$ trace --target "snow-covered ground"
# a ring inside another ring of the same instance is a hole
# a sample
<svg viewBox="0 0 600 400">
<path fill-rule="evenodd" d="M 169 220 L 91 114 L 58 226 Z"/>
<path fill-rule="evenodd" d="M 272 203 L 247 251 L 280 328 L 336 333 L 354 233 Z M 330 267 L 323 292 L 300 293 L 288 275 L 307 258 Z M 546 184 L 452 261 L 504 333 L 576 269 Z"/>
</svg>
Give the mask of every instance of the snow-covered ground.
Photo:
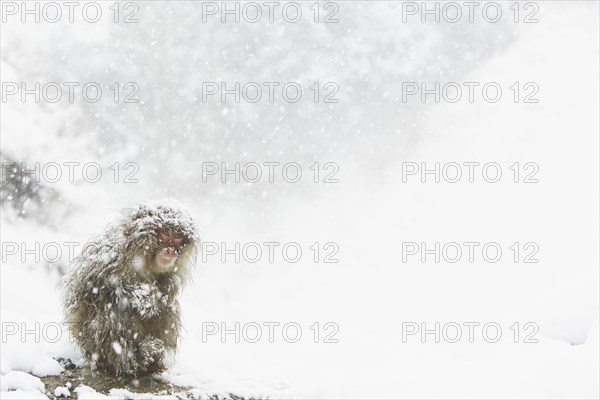
<svg viewBox="0 0 600 400">
<path fill-rule="evenodd" d="M 599 398 L 599 312 L 598 151 L 599 23 L 597 2 L 568 2 L 538 2 L 540 23 L 510 26 L 511 40 L 496 47 L 456 79 L 460 82 L 498 82 L 506 91 L 500 103 L 482 101 L 415 105 L 405 109 L 414 137 L 401 146 L 376 128 L 385 125 L 389 103 L 381 92 L 381 115 L 373 117 L 372 129 L 354 136 L 352 123 L 340 117 L 339 128 L 354 138 L 352 146 L 330 156 L 340 164 L 339 184 L 304 186 L 300 191 L 274 185 L 259 205 L 244 196 L 244 191 L 222 201 L 218 191 L 204 194 L 202 185 L 165 192 L 155 176 L 184 172 L 170 167 L 154 169 L 154 179 L 135 184 L 62 185 L 60 190 L 73 205 L 72 214 L 50 227 L 2 217 L 2 243 L 86 242 L 117 215 L 116 210 L 156 195 L 178 197 L 195 213 L 204 243 L 299 242 L 305 254 L 299 262 L 234 262 L 231 256 L 224 263 L 215 255 L 201 255 L 194 274 L 194 283 L 185 289 L 181 301 L 185 331 L 176 363 L 164 377 L 177 385 L 194 387 L 194 395 L 228 394 L 284 398 Z M 79 362 L 79 352 L 64 334 L 57 341 L 53 330 L 61 320 L 59 267 L 7 255 L 1 266 L 2 398 L 44 398 L 43 383 L 37 378 L 60 373 L 62 368 L 52 357 L 68 357 Z M 476 173 L 474 183 L 421 182 L 413 175 L 403 184 L 401 163 L 498 162 L 504 175 L 498 183 L 487 183 Z M 420 262 L 418 254 L 403 262 L 402 242 L 429 243 L 498 242 L 504 253 L 499 263 L 484 262 L 478 246 L 475 263 L 461 262 Z M 23 105 L 2 104 L 2 147 L 44 161 L 44 149 L 33 149 L 21 132 L 38 125 Z M 513 103 L 508 87 L 515 82 L 535 82 L 539 86 L 538 103 Z M 436 322 L 449 329 L 441 333 L 454 338 L 454 322 L 463 329 L 457 344 L 429 334 L 423 344 L 419 334 L 406 336 L 407 326 L 432 329 Z M 314 263 L 309 245 L 337 242 L 339 263 Z M 514 183 L 510 166 L 519 161 L 523 180 L 525 162 L 537 163 L 539 183 Z M 502 329 L 502 337 L 494 344 L 485 339 L 481 327 L 489 323 Z M 60 160 L 70 159 L 62 142 L 44 143 L 50 154 Z M 536 243 L 538 264 L 521 262 L 532 248 L 522 248 L 528 242 Z M 50 112 L 35 117 L 50 123 L 69 116 Z M 240 341 L 231 332 L 221 341 L 221 328 L 232 330 L 240 323 Z M 302 336 L 292 344 L 295 328 L 282 332 L 284 324 L 302 328 Z M 519 262 L 515 264 L 510 246 L 520 243 Z M 3 60 L 3 74 L 22 74 Z M 349 101 L 337 107 L 361 109 L 361 101 Z M 90 389 L 80 388 L 80 399 L 99 395 Z M 475 322 L 472 344 L 465 323 Z M 380 148 L 366 149 L 379 137 L 384 143 Z M 121 399 L 125 393 L 114 389 L 109 396 Z M 370 75 L 378 73 L 373 65 L 363 66 Z M 258 325 L 262 337 L 252 344 Z M 273 328 L 273 341 L 269 341 L 269 323 Z M 23 327 L 32 331 L 22 338 Z M 381 25 L 392 24 L 392 15 Z M 440 32 L 429 32 L 432 41 Z"/>
</svg>

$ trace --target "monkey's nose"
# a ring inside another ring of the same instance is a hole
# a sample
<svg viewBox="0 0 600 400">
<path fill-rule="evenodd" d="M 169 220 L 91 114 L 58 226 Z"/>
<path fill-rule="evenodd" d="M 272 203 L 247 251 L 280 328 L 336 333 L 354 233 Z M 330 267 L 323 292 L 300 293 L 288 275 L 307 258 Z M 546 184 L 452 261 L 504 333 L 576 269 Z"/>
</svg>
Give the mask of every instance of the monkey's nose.
<svg viewBox="0 0 600 400">
<path fill-rule="evenodd" d="M 178 255 L 177 251 L 172 247 L 166 247 L 161 250 L 160 255 L 164 260 L 169 261 L 177 257 Z"/>
<path fill-rule="evenodd" d="M 168 247 L 166 248 L 165 249 L 165 253 L 168 255 L 173 256 L 177 253 L 174 247 Z"/>
</svg>

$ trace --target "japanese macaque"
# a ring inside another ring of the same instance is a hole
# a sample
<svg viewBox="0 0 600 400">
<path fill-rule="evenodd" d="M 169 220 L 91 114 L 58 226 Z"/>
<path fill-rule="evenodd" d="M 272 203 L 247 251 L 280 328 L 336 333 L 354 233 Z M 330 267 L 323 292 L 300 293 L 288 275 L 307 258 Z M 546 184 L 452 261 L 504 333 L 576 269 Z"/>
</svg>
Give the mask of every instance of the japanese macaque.
<svg viewBox="0 0 600 400">
<path fill-rule="evenodd" d="M 80 255 L 75 259 L 70 272 L 66 275 L 63 299 L 66 321 L 76 342 L 90 361 L 92 366 L 118 376 L 136 376 L 140 373 L 150 373 L 161 372 L 167 368 L 178 344 L 180 329 L 180 310 L 177 296 L 184 285 L 190 278 L 191 269 L 195 264 L 199 240 L 195 225 L 190 215 L 172 201 L 162 201 L 158 203 L 143 204 L 133 209 L 124 210 L 122 219 L 114 225 L 109 225 L 103 234 L 87 244 Z"/>
</svg>

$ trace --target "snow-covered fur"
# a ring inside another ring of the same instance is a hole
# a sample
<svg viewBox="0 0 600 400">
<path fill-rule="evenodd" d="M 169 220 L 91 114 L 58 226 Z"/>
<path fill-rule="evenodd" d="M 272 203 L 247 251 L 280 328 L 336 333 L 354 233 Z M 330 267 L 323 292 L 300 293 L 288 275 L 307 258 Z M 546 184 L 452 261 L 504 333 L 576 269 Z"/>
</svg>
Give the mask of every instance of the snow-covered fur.
<svg viewBox="0 0 600 400">
<path fill-rule="evenodd" d="M 122 220 L 108 227 L 102 235 L 90 241 L 76 259 L 65 279 L 63 301 L 66 319 L 73 336 L 85 355 L 92 361 L 92 368 L 96 367 L 117 375 L 135 375 L 139 372 L 159 372 L 167 368 L 166 356 L 176 350 L 180 331 L 180 310 L 177 297 L 182 287 L 189 279 L 191 269 L 195 264 L 199 239 L 195 225 L 189 214 L 173 201 L 163 201 L 156 203 L 147 203 L 124 211 Z M 155 268 L 154 257 L 159 246 L 157 232 L 159 228 L 170 229 L 185 237 L 175 267 L 168 273 Z"/>
</svg>

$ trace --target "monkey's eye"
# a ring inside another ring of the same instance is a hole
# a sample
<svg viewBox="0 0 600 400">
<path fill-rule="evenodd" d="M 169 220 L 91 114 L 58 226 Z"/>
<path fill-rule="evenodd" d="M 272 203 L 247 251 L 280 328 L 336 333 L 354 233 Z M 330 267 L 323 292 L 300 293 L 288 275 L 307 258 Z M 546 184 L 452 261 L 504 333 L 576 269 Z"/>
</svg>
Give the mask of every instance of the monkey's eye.
<svg viewBox="0 0 600 400">
<path fill-rule="evenodd" d="M 158 229 L 158 238 L 161 243 L 171 245 L 178 247 L 183 243 L 183 236 L 175 232 L 170 229 Z"/>
<path fill-rule="evenodd" d="M 182 246 L 183 242 L 183 238 L 173 238 L 171 242 L 172 245 L 176 248 L 178 248 Z"/>
<path fill-rule="evenodd" d="M 158 232 L 158 237 L 161 242 L 168 241 L 171 235 L 171 232 L 168 230 L 166 231 L 162 229 L 159 229 Z"/>
</svg>

